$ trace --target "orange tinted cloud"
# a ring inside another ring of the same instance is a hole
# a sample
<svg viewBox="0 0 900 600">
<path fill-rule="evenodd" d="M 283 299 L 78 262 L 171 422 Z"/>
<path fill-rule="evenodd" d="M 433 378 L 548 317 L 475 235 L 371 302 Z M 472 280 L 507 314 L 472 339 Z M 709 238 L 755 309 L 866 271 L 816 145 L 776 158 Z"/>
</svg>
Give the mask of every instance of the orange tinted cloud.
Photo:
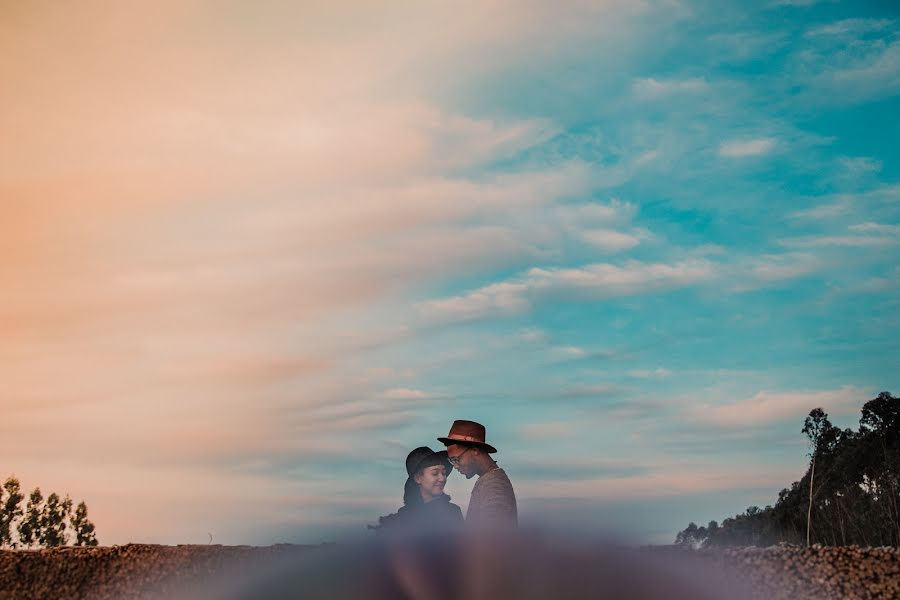
<svg viewBox="0 0 900 600">
<path fill-rule="evenodd" d="M 197 540 L 176 537 L 214 503 L 221 514 L 289 490 L 291 482 L 230 472 L 252 461 L 301 461 L 344 455 L 359 431 L 384 433 L 399 424 L 416 423 L 427 400 L 402 381 L 368 381 L 352 355 L 409 332 L 381 314 L 403 315 L 408 305 L 395 300 L 400 293 L 435 277 L 476 264 L 509 264 L 544 252 L 528 230 L 500 218 L 587 190 L 589 174 L 578 164 L 492 178 L 462 179 L 452 173 L 544 141 L 555 129 L 542 121 L 477 119 L 432 102 L 423 84 L 474 55 L 507 56 L 530 44 L 528 34 L 541 30 L 548 9 L 534 4 L 481 6 L 470 12 L 434 3 L 419 9 L 366 2 L 351 15 L 324 4 L 268 3 L 250 9 L 207 2 L 160 2 L 142 6 L 87 2 L 77 5 L 5 5 L 0 23 L 0 77 L 6 84 L 0 112 L 0 196 L 4 217 L 0 225 L 0 449 L 5 466 L 27 482 L 86 498 L 104 542 Z M 577 18 L 561 34 L 576 30 Z"/>
</svg>

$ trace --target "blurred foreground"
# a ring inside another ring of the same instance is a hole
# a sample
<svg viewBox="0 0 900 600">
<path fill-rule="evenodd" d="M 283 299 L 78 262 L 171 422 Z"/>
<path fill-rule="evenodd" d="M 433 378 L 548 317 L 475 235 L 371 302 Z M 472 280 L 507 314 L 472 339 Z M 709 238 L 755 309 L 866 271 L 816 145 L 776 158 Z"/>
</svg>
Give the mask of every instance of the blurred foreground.
<svg viewBox="0 0 900 600">
<path fill-rule="evenodd" d="M 628 548 L 594 540 L 518 534 L 514 536 L 418 538 L 351 545 L 246 547 L 129 545 L 116 547 L 0 551 L 0 599 L 55 598 L 175 598 L 179 599 L 320 598 L 414 598 L 418 599 L 471 598 L 695 598 L 900 598 L 900 553 L 897 548 L 860 549 L 855 547 L 807 548 L 792 546 L 694 551 L 668 547 Z"/>
</svg>

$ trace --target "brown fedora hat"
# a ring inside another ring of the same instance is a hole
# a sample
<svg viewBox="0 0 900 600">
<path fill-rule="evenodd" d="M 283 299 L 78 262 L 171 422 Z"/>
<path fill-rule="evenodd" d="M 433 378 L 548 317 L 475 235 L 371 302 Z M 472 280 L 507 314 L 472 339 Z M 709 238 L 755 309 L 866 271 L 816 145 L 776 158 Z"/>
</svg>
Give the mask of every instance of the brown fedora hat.
<svg viewBox="0 0 900 600">
<path fill-rule="evenodd" d="M 455 420 L 447 437 L 436 439 L 447 446 L 455 444 L 474 446 L 483 448 L 489 453 L 496 453 L 497 449 L 486 443 L 486 428 L 481 424 L 473 421 L 463 420 Z"/>
</svg>

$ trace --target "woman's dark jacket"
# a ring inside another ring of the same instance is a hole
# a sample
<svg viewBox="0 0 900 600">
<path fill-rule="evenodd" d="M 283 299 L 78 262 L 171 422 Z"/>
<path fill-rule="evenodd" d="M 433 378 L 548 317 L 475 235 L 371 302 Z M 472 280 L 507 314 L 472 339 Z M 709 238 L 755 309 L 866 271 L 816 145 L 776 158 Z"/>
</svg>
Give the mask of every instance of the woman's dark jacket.
<svg viewBox="0 0 900 600">
<path fill-rule="evenodd" d="M 379 518 L 378 533 L 428 533 L 460 529 L 463 525 L 464 521 L 460 507 L 450 502 L 450 496 L 443 494 L 426 503 L 408 504 L 400 508 L 398 512 Z"/>
</svg>

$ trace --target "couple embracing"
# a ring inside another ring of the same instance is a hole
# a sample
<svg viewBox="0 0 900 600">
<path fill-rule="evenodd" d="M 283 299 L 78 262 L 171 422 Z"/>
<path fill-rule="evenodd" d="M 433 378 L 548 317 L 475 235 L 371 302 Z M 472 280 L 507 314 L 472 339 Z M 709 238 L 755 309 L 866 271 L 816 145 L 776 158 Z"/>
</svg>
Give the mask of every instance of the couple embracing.
<svg viewBox="0 0 900 600">
<path fill-rule="evenodd" d="M 447 449 L 436 453 L 427 447 L 415 448 L 406 458 L 406 469 L 408 477 L 404 487 L 403 505 L 398 512 L 379 519 L 378 532 L 429 533 L 461 529 L 465 523 L 466 529 L 476 531 L 514 528 L 517 524 L 517 505 L 512 485 L 504 470 L 500 468 L 490 455 L 498 451 L 487 442 L 485 426 L 473 421 L 457 420 L 453 424 L 447 437 L 437 438 Z M 479 477 L 472 490 L 465 521 L 460 508 L 442 491 L 454 467 L 468 479 Z"/>
</svg>

